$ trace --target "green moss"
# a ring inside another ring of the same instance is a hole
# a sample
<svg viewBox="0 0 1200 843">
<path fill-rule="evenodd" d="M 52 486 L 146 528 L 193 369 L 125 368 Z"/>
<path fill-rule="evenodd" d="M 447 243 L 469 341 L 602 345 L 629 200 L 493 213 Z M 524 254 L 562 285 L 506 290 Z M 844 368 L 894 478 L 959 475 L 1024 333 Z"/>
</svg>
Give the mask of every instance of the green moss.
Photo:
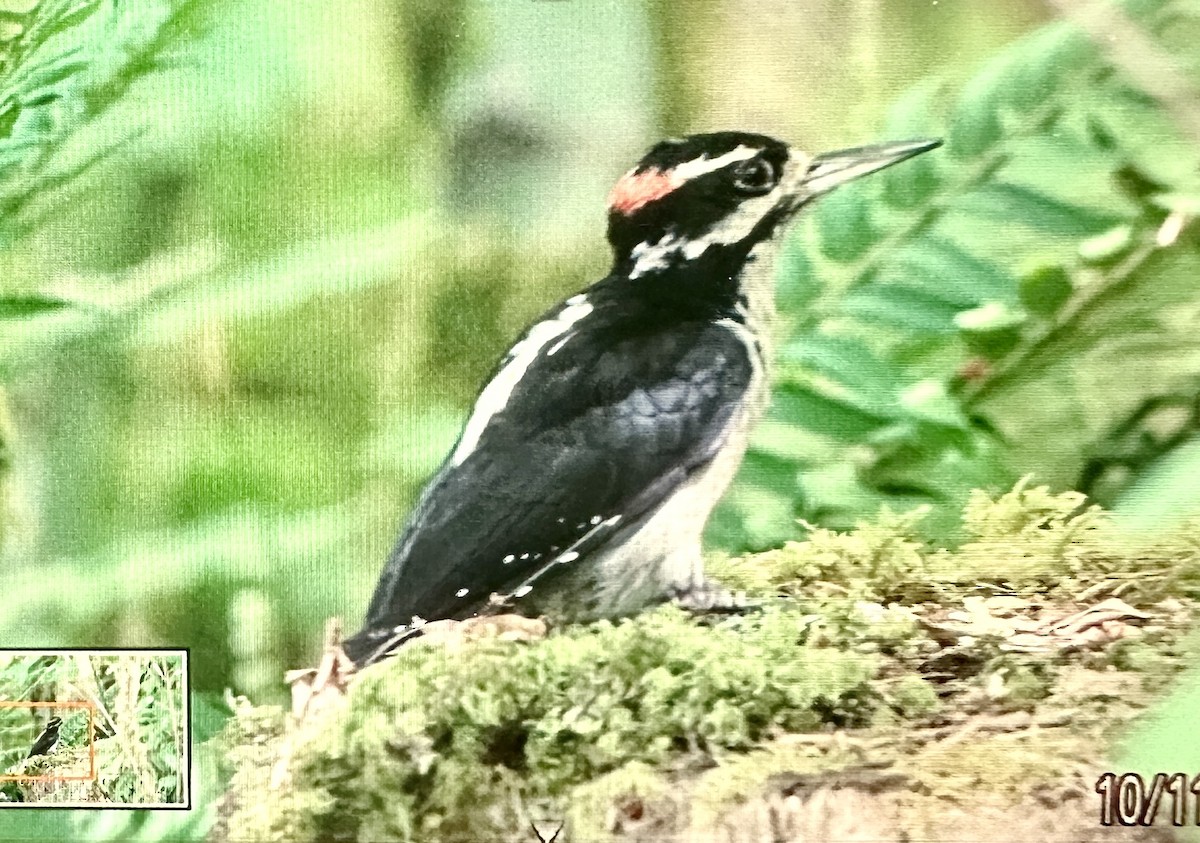
<svg viewBox="0 0 1200 843">
<path fill-rule="evenodd" d="M 579 839 L 601 839 L 626 820 L 645 834 L 674 833 L 768 785 L 771 773 L 816 774 L 879 760 L 880 746 L 897 766 L 917 748 L 929 757 L 919 775 L 936 780 L 930 791 L 955 788 L 946 764 L 970 777 L 971 756 L 901 743 L 941 717 L 1033 710 L 1059 690 L 1061 654 L 1002 653 L 996 635 L 967 636 L 953 643 L 932 638 L 928 621 L 962 611 L 964 598 L 982 593 L 1037 594 L 1037 606 L 1056 600 L 1073 612 L 1081 589 L 1112 584 L 1131 572 L 1121 599 L 1145 606 L 1138 589 L 1147 581 L 1156 599 L 1169 587 L 1192 582 L 1196 543 L 1171 537 L 1153 548 L 1124 548 L 1103 512 L 1082 506 L 1081 498 L 1023 486 L 997 498 L 974 494 L 964 517 L 973 540 L 956 551 L 932 550 L 913 537 L 921 513 L 889 514 L 848 534 L 814 529 L 806 542 L 714 566 L 725 581 L 753 587 L 763 604 L 759 610 L 713 622 L 666 606 L 629 620 L 562 628 L 536 643 L 476 641 L 451 649 L 416 644 L 356 677 L 343 703 L 284 736 L 280 712 L 245 709 L 226 736 L 234 769 L 228 825 L 254 840 L 378 840 L 460 841 L 508 838 L 534 821 L 553 830 L 555 817 L 566 818 Z M 1103 671 L 1148 666 L 1161 676 L 1179 659 L 1169 623 L 1162 631 L 1122 645 L 1098 665 Z M 884 740 L 830 742 L 842 730 Z M 1094 653 L 1078 655 L 1072 676 L 1088 672 Z M 1080 746 L 1095 746 L 1096 735 L 1076 738 Z M 1093 682 L 1074 680 L 1086 695 Z M 1174 614 L 1191 612 L 1177 599 Z M 271 781 L 282 769 L 288 781 Z"/>
<path fill-rule="evenodd" d="M 322 839 L 463 839 L 489 837 L 521 820 L 513 807 L 518 792 L 526 799 L 563 798 L 576 786 L 635 763 L 658 765 L 692 750 L 717 755 L 749 748 L 773 733 L 819 729 L 823 724 L 865 725 L 881 702 L 869 686 L 879 664 L 873 656 L 805 644 L 806 619 L 799 611 L 773 607 L 708 629 L 678 609 L 664 608 L 626 622 L 569 629 L 528 646 L 486 642 L 454 654 L 428 647 L 409 647 L 398 657 L 363 674 L 351 690 L 347 708 L 312 741 L 296 749 L 297 775 L 322 797 L 310 799 Z M 373 794 L 394 794 L 386 803 Z"/>
<path fill-rule="evenodd" d="M 1130 546 L 1105 511 L 1085 504 L 1085 496 L 1075 492 L 1052 494 L 1047 487 L 1030 487 L 1027 478 L 1007 493 L 994 497 L 977 490 L 971 493 L 963 515 L 963 530 L 970 539 L 954 551 L 926 547 L 918 537 L 918 526 L 926 514 L 923 508 L 899 515 L 885 509 L 874 523 L 862 523 L 849 533 L 814 527 L 805 541 L 788 542 L 780 549 L 736 559 L 720 559 L 711 567 L 714 577 L 754 595 L 783 593 L 804 601 L 819 600 L 828 595 L 878 603 L 954 602 L 983 588 L 1042 596 L 1071 595 L 1102 581 L 1125 578 L 1153 600 L 1169 594 L 1200 595 L 1200 547 L 1192 529 L 1179 530 L 1151 545 Z"/>
<path fill-rule="evenodd" d="M 897 678 L 896 682 L 887 690 L 886 699 L 889 705 L 902 719 L 915 720 L 934 714 L 941 708 L 941 702 L 936 690 L 930 682 L 918 676 L 906 675 Z"/>
<path fill-rule="evenodd" d="M 899 515 L 885 509 L 875 524 L 862 523 L 852 532 L 838 532 L 822 528 L 813 528 L 805 542 L 789 542 L 783 548 L 735 560 L 723 560 L 713 567 L 713 575 L 735 586 L 757 593 L 779 589 L 788 594 L 805 594 L 811 584 L 824 582 L 838 585 L 837 593 L 854 595 L 866 600 L 883 600 L 915 582 L 927 580 L 928 567 L 923 552 L 924 548 L 916 536 L 916 527 L 925 514 L 923 509 Z"/>
</svg>

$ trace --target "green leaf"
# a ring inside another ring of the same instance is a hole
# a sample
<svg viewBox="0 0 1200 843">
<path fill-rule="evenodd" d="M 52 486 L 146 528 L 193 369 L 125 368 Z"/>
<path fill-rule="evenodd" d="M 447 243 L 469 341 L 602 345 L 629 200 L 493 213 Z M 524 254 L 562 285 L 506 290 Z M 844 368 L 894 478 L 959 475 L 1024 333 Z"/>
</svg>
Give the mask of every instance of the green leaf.
<svg viewBox="0 0 1200 843">
<path fill-rule="evenodd" d="M 1019 473 L 1036 472 L 1039 480 L 1063 487 L 1075 486 L 1092 445 L 1152 397 L 1185 391 L 1200 375 L 1200 344 L 1190 315 L 1200 303 L 1196 279 L 1200 274 L 1200 250 L 1178 247 L 1147 252 L 1139 263 L 1117 279 L 1098 279 L 1069 322 L 1053 329 L 1037 344 L 1036 351 L 1009 365 L 1001 378 L 992 378 L 971 401 L 972 411 L 987 418 L 1011 446 L 1014 469 Z"/>
<path fill-rule="evenodd" d="M 852 261 L 862 256 L 878 237 L 872 228 L 870 203 L 860 183 L 855 182 L 843 186 L 820 199 L 814 214 L 823 254 L 834 261 L 843 263 Z"/>
<path fill-rule="evenodd" d="M 985 185 L 963 197 L 957 205 L 957 211 L 975 216 L 981 221 L 1033 228 L 1050 237 L 1085 237 L 1101 232 L 1121 220 L 1119 212 L 1108 213 L 1067 205 L 1036 189 L 1002 182 L 992 182 Z"/>
<path fill-rule="evenodd" d="M 1112 174 L 1122 162 L 1118 157 L 1098 150 L 1066 133 L 1022 138 L 1010 144 L 1006 161 L 996 180 L 1052 201 L 1066 213 L 1074 212 L 1083 217 L 1109 220 L 1132 219 L 1140 213 L 1140 208 L 1120 188 Z"/>
<path fill-rule="evenodd" d="M 1051 316 L 1060 310 L 1073 293 L 1073 283 L 1065 268 L 1059 264 L 1044 264 L 1033 269 L 1021 277 L 1019 288 L 1019 295 L 1022 306 L 1032 314 L 1045 317 Z"/>
<path fill-rule="evenodd" d="M 1086 263 L 1093 265 L 1108 265 L 1119 259 L 1130 251 L 1134 242 L 1134 232 L 1132 227 L 1128 225 L 1121 225 L 1081 242 L 1078 249 L 1080 258 Z"/>
<path fill-rule="evenodd" d="M 1092 99 L 1091 117 L 1113 140 L 1138 169 L 1160 183 L 1173 184 L 1194 175 L 1200 167 L 1200 148 L 1191 140 L 1183 136 L 1170 115 L 1154 100 L 1114 79 L 1088 93 Z"/>
<path fill-rule="evenodd" d="M 959 311 L 958 306 L 921 286 L 897 283 L 871 285 L 853 290 L 841 301 L 841 310 L 847 315 L 863 321 L 914 332 L 939 333 L 948 333 L 954 330 L 954 317 Z"/>
<path fill-rule="evenodd" d="M 232 713 L 222 696 L 214 692 L 193 692 L 190 701 L 190 715 L 193 743 L 201 743 L 207 741 L 219 734 Z"/>
<path fill-rule="evenodd" d="M 1193 437 L 1157 459 L 1120 493 L 1111 510 L 1123 528 L 1140 533 L 1157 533 L 1177 526 L 1200 513 L 1200 437 Z"/>
<path fill-rule="evenodd" d="M 896 366 L 878 356 L 863 342 L 851 337 L 841 337 L 824 334 L 808 334 L 784 347 L 779 354 L 782 361 L 799 364 L 812 373 L 819 374 L 835 385 L 844 389 L 847 400 L 873 414 L 885 415 L 894 409 L 896 389 L 903 376 Z"/>
<path fill-rule="evenodd" d="M 970 430 L 971 426 L 968 421 L 958 400 L 950 395 L 943 380 L 927 379 L 918 382 L 903 390 L 900 397 L 900 404 L 912 417 L 935 425 L 965 431 Z"/>
<path fill-rule="evenodd" d="M 1094 48 L 1088 38 L 1074 26 L 1064 23 L 1049 25 L 1018 44 L 1016 48 L 1018 57 L 1009 91 L 1009 101 L 1015 109 L 1032 109 L 1042 105 L 1053 96 L 1064 75 L 1077 68 L 1094 55 Z"/>
<path fill-rule="evenodd" d="M 900 97 L 889 110 L 885 123 L 884 137 L 897 139 L 923 137 L 935 134 L 935 103 L 942 91 L 942 86 L 935 79 L 914 87 Z M 940 177 L 935 155 L 922 155 L 900 166 L 888 168 L 880 174 L 885 197 L 889 203 L 904 208 L 914 207 L 934 193 L 940 185 Z"/>
<path fill-rule="evenodd" d="M 1003 300 L 1011 297 L 1014 284 L 1013 278 L 993 262 L 972 254 L 952 241 L 931 234 L 903 245 L 882 262 L 877 277 L 877 283 L 882 285 L 893 284 L 916 287 L 958 309 L 968 309 L 990 300 Z"/>
<path fill-rule="evenodd" d="M 1200 194 L 1192 193 L 1164 193 L 1154 195 L 1151 199 L 1154 205 L 1169 212 L 1177 212 L 1192 217 L 1200 216 Z"/>
<path fill-rule="evenodd" d="M 38 295 L 0 295 L 0 320 L 27 318 L 57 311 L 72 306 L 69 301 L 54 297 Z"/>
<path fill-rule="evenodd" d="M 39 26 L 35 29 L 35 33 L 40 39 L 45 40 L 82 24 L 91 18 L 104 5 L 100 0 L 86 0 L 74 4 L 66 14 L 39 19 Z"/>
<path fill-rule="evenodd" d="M 708 545 L 734 550 L 771 548 L 795 537 L 800 533 L 796 522 L 797 474 L 795 466 L 789 462 L 751 450 L 744 460 L 731 493 L 725 496 L 706 528 L 705 540 Z"/>
<path fill-rule="evenodd" d="M 1004 79 L 1007 72 L 1007 58 L 1001 57 L 988 65 L 965 85 L 950 120 L 946 149 L 956 159 L 971 159 L 980 155 L 1000 140 L 1003 134 L 1003 127 L 1000 114 Z"/>
<path fill-rule="evenodd" d="M 785 312 L 797 312 L 808 305 L 821 294 L 821 286 L 813 270 L 810 257 L 798 237 L 788 237 L 778 258 L 776 297 L 778 307 Z"/>
<path fill-rule="evenodd" d="M 852 401 L 818 392 L 812 388 L 792 383 L 783 383 L 774 390 L 771 412 L 773 417 L 818 433 L 848 439 L 867 433 L 886 421 L 888 417 L 870 412 Z"/>
</svg>

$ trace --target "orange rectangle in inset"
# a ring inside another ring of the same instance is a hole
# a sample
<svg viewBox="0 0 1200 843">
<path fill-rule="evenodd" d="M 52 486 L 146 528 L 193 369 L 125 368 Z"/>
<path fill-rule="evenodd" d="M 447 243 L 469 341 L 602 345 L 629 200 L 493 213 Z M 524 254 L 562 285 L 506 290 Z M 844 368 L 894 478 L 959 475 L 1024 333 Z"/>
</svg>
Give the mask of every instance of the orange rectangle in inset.
<svg viewBox="0 0 1200 843">
<path fill-rule="evenodd" d="M 93 781 L 96 777 L 95 740 L 95 705 L 87 701 L 20 702 L 10 701 L 0 701 L 0 708 L 47 708 L 70 709 L 86 709 L 88 713 L 88 738 L 89 774 L 84 776 L 38 775 L 33 776 L 19 775 L 0 775 L 0 782 L 16 781 L 21 782 L 52 782 L 75 781 Z"/>
</svg>

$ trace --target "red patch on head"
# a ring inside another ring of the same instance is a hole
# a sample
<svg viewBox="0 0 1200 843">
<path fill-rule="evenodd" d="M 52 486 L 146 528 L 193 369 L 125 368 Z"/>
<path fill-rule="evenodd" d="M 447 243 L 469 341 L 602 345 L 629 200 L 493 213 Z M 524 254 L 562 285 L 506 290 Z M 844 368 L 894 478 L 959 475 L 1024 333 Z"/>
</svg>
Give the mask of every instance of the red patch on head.
<svg viewBox="0 0 1200 843">
<path fill-rule="evenodd" d="M 646 205 L 667 195 L 679 186 L 681 182 L 670 171 L 664 172 L 656 168 L 640 172 L 631 171 L 621 178 L 614 187 L 609 197 L 608 204 L 610 210 L 628 216 Z"/>
</svg>

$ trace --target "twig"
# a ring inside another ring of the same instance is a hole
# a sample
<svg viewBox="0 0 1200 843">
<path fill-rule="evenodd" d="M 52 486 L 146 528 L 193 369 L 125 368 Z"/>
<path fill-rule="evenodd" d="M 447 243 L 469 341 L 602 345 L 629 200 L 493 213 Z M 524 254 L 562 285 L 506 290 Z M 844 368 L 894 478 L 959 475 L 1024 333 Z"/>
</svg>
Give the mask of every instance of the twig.
<svg viewBox="0 0 1200 843">
<path fill-rule="evenodd" d="M 1083 318 L 1090 310 L 1128 282 L 1141 267 L 1158 249 L 1154 242 L 1143 244 L 1112 270 L 1104 282 L 1096 285 L 1090 293 L 1068 305 L 1064 313 L 1053 325 L 1024 343 L 1005 359 L 994 371 L 991 376 L 966 391 L 963 400 L 968 406 L 977 404 L 981 398 L 1018 373 L 1026 371 L 1026 364 L 1046 346 Z"/>
</svg>

